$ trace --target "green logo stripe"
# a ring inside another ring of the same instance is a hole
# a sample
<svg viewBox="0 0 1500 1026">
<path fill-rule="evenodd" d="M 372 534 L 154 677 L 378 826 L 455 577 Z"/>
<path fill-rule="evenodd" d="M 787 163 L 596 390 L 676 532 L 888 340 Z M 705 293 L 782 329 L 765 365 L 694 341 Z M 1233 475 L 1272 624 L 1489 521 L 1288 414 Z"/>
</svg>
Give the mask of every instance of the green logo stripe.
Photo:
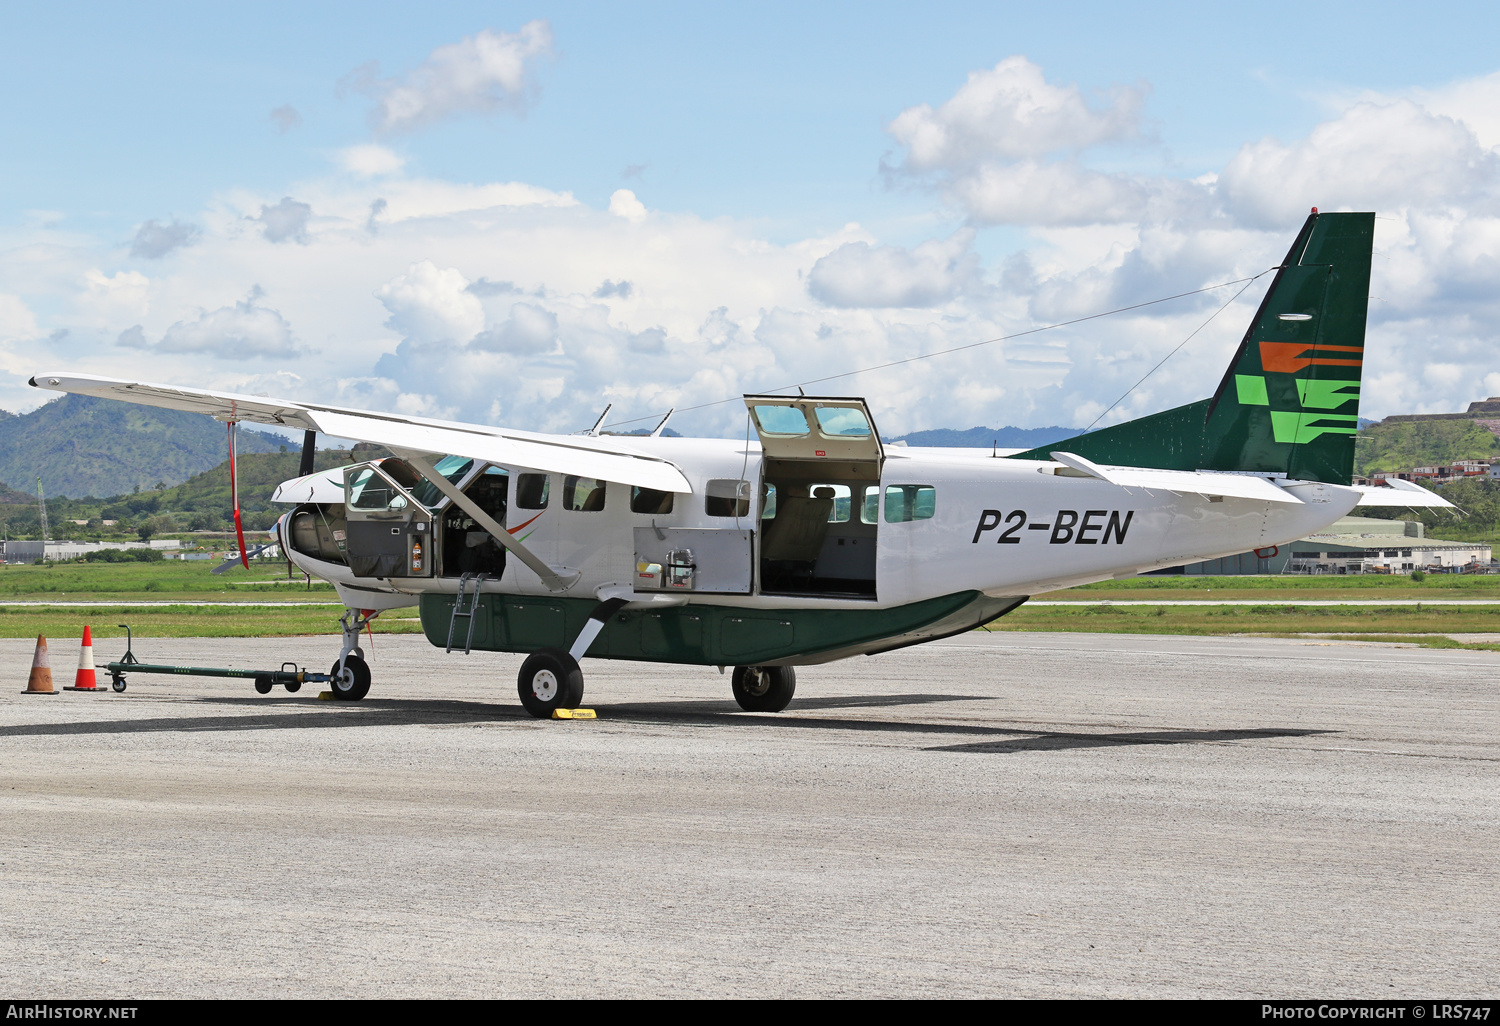
<svg viewBox="0 0 1500 1026">
<path fill-rule="evenodd" d="M 1296 385 L 1301 404 L 1305 408 L 1331 410 L 1339 407 L 1350 401 L 1358 401 L 1361 382 L 1346 380 L 1296 379 Z"/>
<path fill-rule="evenodd" d="M 1265 378 L 1261 376 L 1236 374 L 1235 379 L 1238 402 L 1243 405 L 1251 405 L 1270 406 L 1266 382 Z"/>
<path fill-rule="evenodd" d="M 1357 432 L 1358 416 L 1275 411 L 1270 411 L 1274 440 L 1279 443 L 1306 444 L 1327 433 L 1353 434 Z"/>
</svg>

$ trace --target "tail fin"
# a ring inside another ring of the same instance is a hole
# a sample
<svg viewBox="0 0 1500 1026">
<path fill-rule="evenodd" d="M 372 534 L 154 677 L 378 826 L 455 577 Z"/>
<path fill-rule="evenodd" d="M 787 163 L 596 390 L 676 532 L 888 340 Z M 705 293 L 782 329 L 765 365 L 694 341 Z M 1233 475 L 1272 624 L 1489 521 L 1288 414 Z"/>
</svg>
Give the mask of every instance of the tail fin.
<svg viewBox="0 0 1500 1026">
<path fill-rule="evenodd" d="M 1277 472 L 1298 479 L 1349 485 L 1352 475 L 1373 241 L 1374 213 L 1314 213 L 1308 218 L 1271 285 L 1214 397 L 1066 440 L 1065 449 L 1101 464 L 1164 469 Z M 1058 443 L 1017 454 L 1014 458 L 1045 460 Z"/>
</svg>

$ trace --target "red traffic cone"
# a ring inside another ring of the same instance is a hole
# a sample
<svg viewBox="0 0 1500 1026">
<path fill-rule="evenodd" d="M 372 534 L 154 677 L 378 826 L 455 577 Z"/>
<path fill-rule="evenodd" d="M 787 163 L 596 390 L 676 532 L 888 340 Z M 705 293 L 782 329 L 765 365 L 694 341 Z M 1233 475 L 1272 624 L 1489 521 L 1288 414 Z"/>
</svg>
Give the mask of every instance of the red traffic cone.
<svg viewBox="0 0 1500 1026">
<path fill-rule="evenodd" d="M 45 637 L 39 634 L 27 686 L 23 694 L 58 694 L 53 685 L 49 654 Z"/>
<path fill-rule="evenodd" d="M 107 692 L 107 688 L 99 686 L 94 663 L 90 626 L 85 625 L 77 673 L 74 686 L 64 688 L 64 690 L 96 692 Z"/>
</svg>

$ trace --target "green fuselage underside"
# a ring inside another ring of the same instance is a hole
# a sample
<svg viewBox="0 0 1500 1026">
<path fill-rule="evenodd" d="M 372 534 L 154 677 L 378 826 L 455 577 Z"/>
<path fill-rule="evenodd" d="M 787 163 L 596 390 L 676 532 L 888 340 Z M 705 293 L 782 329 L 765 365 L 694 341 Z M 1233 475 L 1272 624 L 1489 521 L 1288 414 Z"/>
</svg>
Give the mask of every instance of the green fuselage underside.
<svg viewBox="0 0 1500 1026">
<path fill-rule="evenodd" d="M 864 609 L 761 609 L 703 604 L 617 612 L 585 653 L 590 657 L 712 665 L 808 664 L 892 649 L 970 630 L 1020 606 L 1025 596 L 990 598 L 978 592 L 967 591 L 897 607 Z M 484 594 L 474 621 L 473 649 L 528 653 L 543 648 L 569 648 L 598 603 L 591 599 Z M 430 593 L 421 597 L 420 614 L 425 636 L 435 646 L 447 646 L 455 596 Z M 453 634 L 455 648 L 464 648 L 468 637 L 469 620 L 460 618 Z"/>
</svg>

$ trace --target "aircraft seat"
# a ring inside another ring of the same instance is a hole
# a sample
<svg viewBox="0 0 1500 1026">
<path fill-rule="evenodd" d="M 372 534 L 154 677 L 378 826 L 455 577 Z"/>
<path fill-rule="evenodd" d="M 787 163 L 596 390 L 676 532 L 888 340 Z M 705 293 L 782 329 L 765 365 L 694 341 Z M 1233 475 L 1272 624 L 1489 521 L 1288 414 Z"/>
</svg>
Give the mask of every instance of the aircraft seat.
<svg viewBox="0 0 1500 1026">
<path fill-rule="evenodd" d="M 813 497 L 785 495 L 778 500 L 775 518 L 763 522 L 761 554 L 763 559 L 773 561 L 791 561 L 811 563 L 817 559 L 829 527 L 829 519 L 834 507 L 833 488 L 821 487 L 816 489 Z"/>
</svg>

